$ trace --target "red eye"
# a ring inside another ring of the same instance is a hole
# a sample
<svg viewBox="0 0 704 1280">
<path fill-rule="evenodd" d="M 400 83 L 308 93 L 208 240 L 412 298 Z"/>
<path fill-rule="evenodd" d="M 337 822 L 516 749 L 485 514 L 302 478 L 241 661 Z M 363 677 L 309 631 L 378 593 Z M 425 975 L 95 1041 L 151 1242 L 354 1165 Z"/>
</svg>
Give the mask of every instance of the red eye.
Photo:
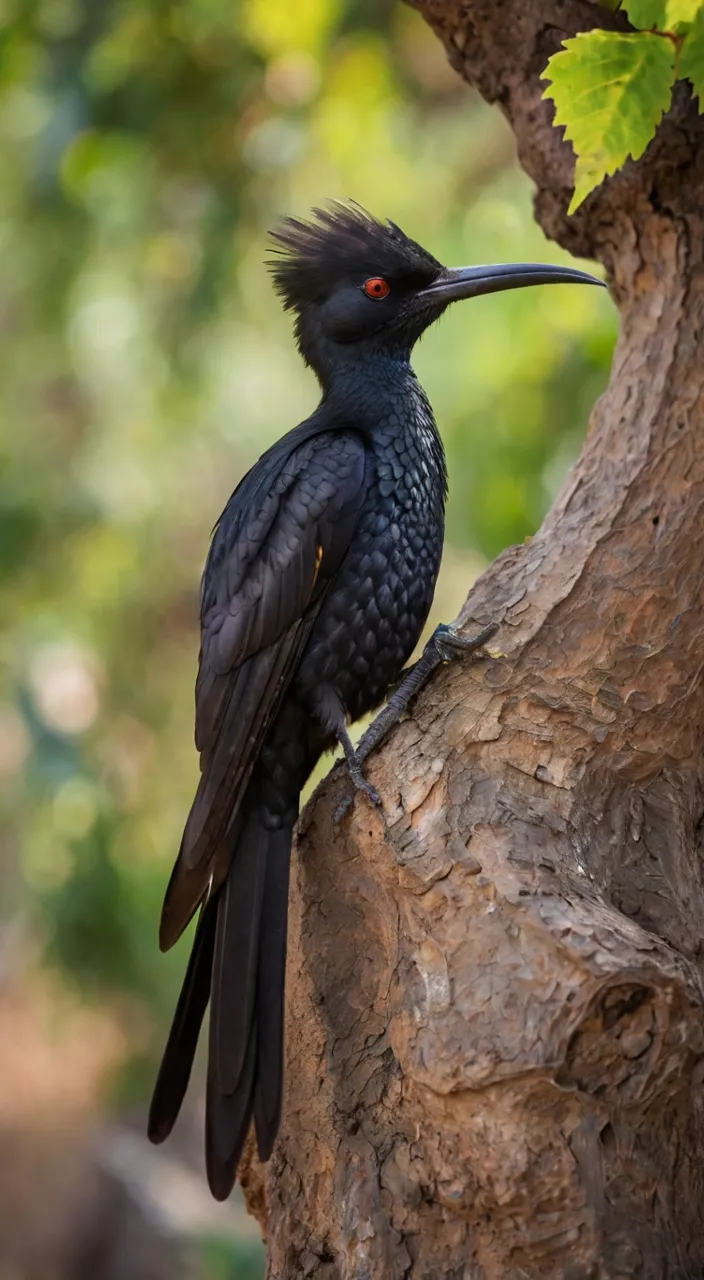
<svg viewBox="0 0 704 1280">
<path fill-rule="evenodd" d="M 375 299 L 384 299 L 390 292 L 390 286 L 387 280 L 382 277 L 372 277 L 364 283 L 363 288 L 368 297 Z"/>
</svg>

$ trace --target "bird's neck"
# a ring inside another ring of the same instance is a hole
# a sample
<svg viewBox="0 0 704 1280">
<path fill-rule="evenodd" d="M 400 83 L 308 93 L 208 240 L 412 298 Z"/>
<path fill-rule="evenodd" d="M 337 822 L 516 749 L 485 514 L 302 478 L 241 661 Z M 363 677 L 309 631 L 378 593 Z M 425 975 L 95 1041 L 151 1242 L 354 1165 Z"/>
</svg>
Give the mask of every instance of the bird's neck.
<svg viewBox="0 0 704 1280">
<path fill-rule="evenodd" d="M 422 407 L 424 416 L 433 421 L 429 403 L 407 358 L 381 352 L 372 352 L 363 357 L 338 360 L 321 381 L 323 393 L 321 407 L 348 425 L 364 430 L 389 417 L 397 416 L 400 424 Z"/>
<path fill-rule="evenodd" d="M 374 352 L 362 361 L 350 361 L 346 366 L 338 364 L 331 379 L 323 384 L 323 397 L 318 411 L 325 422 L 356 429 L 368 438 L 374 451 L 386 452 L 399 437 L 408 443 L 414 442 L 416 454 L 424 459 L 430 484 L 437 490 L 439 502 L 443 505 L 447 494 L 447 471 L 444 449 L 429 401 L 407 359 L 403 360 Z"/>
</svg>

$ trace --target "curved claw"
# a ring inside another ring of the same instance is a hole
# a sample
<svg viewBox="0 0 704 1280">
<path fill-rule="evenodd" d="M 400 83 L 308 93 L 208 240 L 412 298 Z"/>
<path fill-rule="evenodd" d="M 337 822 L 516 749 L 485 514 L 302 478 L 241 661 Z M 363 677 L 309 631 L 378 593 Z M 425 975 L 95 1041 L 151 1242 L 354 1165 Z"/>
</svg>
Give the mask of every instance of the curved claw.
<svg viewBox="0 0 704 1280">
<path fill-rule="evenodd" d="M 368 798 L 375 807 L 382 808 L 382 803 L 381 798 L 373 785 L 363 778 L 358 781 L 353 778 L 353 782 L 357 790 L 368 797 Z"/>
<path fill-rule="evenodd" d="M 450 661 L 464 654 L 476 651 L 495 635 L 499 629 L 498 624 L 493 623 L 488 625 L 473 637 L 466 637 L 461 635 L 448 624 L 440 624 L 431 638 L 431 643 L 442 661 Z"/>
<path fill-rule="evenodd" d="M 382 808 L 382 802 L 378 793 L 371 783 L 366 780 L 361 773 L 353 772 L 350 768 L 349 775 L 356 792 L 364 794 L 375 807 Z M 338 804 L 333 814 L 333 825 L 337 827 L 353 806 L 355 796 L 347 794 Z"/>
<path fill-rule="evenodd" d="M 342 821 L 352 808 L 353 800 L 353 796 L 348 794 L 344 796 L 335 809 L 332 819 L 334 827 L 338 827 Z"/>
</svg>

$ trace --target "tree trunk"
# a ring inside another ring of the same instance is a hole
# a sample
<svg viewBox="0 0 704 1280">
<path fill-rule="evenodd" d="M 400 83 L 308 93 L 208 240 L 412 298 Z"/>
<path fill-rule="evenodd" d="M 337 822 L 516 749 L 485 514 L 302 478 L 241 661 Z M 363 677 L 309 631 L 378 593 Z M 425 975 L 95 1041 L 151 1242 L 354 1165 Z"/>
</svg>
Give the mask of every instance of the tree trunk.
<svg viewBox="0 0 704 1280">
<path fill-rule="evenodd" d="M 285 1118 L 275 1156 L 264 1174 L 252 1159 L 245 1178 L 251 1202 L 268 1225 L 269 1276 L 341 1280 L 635 1277 L 701 1277 L 704 1273 L 704 1027 L 701 980 L 704 693 L 704 445 L 702 441 L 704 289 L 704 127 L 685 85 L 643 160 L 612 178 L 568 220 L 574 160 L 541 96 L 540 73 L 564 37 L 597 25 L 624 25 L 624 18 L 575 0 L 416 0 L 461 74 L 509 115 L 523 165 L 537 184 L 536 213 L 548 236 L 605 264 L 621 311 L 621 334 L 609 389 L 595 409 L 581 457 L 536 538 L 501 555 L 472 590 L 461 617 L 471 629 L 497 618 L 502 658 L 442 669 L 368 770 L 384 801 L 384 817 L 361 798 L 337 830 L 331 817 L 347 786 L 341 768 L 323 785 L 303 817 L 292 893 Z"/>
</svg>

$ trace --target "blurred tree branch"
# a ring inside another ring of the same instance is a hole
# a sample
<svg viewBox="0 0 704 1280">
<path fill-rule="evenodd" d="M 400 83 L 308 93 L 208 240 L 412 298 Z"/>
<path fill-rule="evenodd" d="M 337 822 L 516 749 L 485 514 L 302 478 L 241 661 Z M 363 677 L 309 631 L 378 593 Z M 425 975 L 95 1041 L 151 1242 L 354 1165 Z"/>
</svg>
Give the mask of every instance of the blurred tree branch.
<svg viewBox="0 0 704 1280">
<path fill-rule="evenodd" d="M 541 72 L 565 35 L 624 20 L 584 0 L 415 0 L 462 76 L 505 112 L 515 132 L 521 163 L 537 184 L 536 216 L 550 238 L 605 265 L 622 315 L 610 388 L 596 405 L 581 457 L 535 539 L 500 556 L 471 592 L 461 617 L 472 624 L 500 617 L 502 659 L 442 672 L 369 769 L 385 805 L 385 820 L 360 801 L 341 832 L 331 821 L 346 782 L 337 770 L 304 814 L 294 895 L 289 981 L 288 1090 L 283 1135 L 266 1174 L 252 1162 L 246 1180 L 252 1205 L 267 1222 L 270 1276 L 369 1277 L 698 1277 L 704 1266 L 702 1219 L 704 1131 L 699 1100 L 704 1058 L 701 969 L 704 688 L 702 537 L 704 466 L 701 454 L 704 207 L 704 126 L 684 85 L 641 163 L 628 165 L 567 218 L 574 161 L 542 97 Z"/>
</svg>

